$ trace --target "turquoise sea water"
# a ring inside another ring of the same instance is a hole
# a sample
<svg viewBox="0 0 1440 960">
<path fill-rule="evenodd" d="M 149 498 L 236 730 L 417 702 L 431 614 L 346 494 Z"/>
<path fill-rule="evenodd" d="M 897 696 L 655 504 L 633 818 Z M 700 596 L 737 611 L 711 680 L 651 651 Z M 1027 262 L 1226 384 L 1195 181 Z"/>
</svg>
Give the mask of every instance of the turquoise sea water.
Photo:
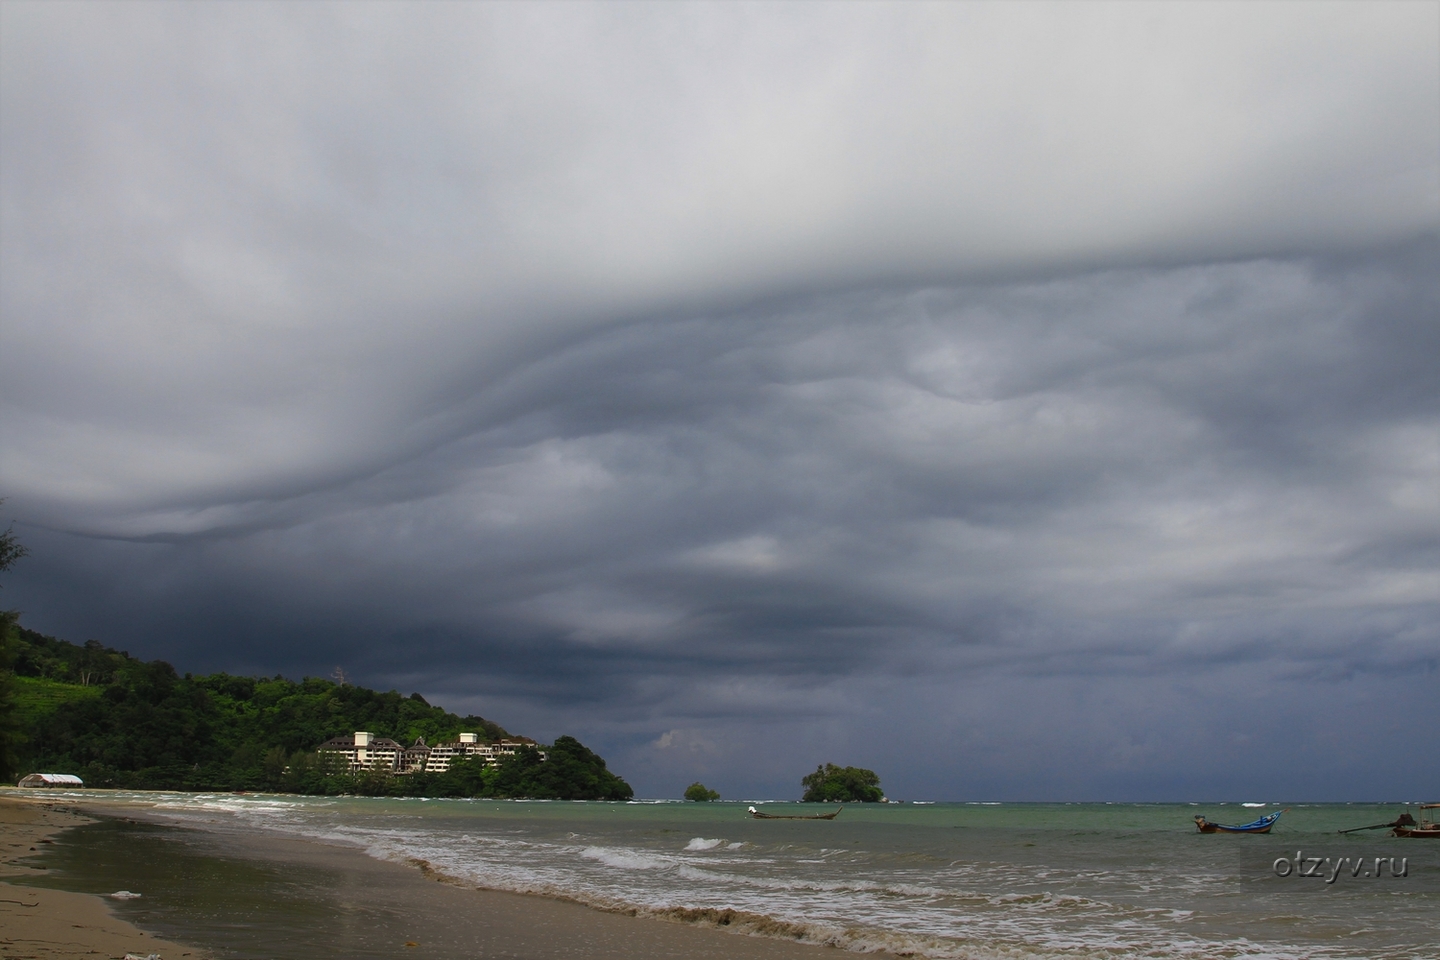
<svg viewBox="0 0 1440 960">
<path fill-rule="evenodd" d="M 378 859 L 427 861 L 435 870 L 475 886 L 564 897 L 599 907 L 665 915 L 698 910 L 738 910 L 733 927 L 867 951 L 881 949 L 927 957 L 1435 958 L 1440 949 L 1440 842 L 1390 838 L 1381 831 L 1340 837 L 1337 830 L 1395 819 L 1402 806 L 1293 803 L 1269 836 L 1200 835 L 1191 823 L 1197 812 L 1219 822 L 1244 823 L 1279 806 L 1160 804 L 903 804 L 847 806 L 835 821 L 759 821 L 748 818 L 747 803 L 580 803 L 119 793 L 106 796 L 145 802 L 174 822 L 298 835 L 361 848 Z M 774 803 L 761 807 L 771 813 L 813 813 L 834 808 Z M 1296 857 L 1321 860 L 1315 877 L 1300 877 Z M 1386 875 L 1373 875 L 1377 856 Z"/>
</svg>

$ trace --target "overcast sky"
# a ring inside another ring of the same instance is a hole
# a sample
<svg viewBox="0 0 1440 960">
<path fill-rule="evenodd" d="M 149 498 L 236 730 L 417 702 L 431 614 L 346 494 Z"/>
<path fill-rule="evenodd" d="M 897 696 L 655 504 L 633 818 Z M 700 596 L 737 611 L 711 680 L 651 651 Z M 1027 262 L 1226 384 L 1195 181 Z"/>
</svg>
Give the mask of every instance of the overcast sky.
<svg viewBox="0 0 1440 960">
<path fill-rule="evenodd" d="M 195 672 L 349 674 L 545 740 L 566 732 L 594 747 L 645 796 L 675 796 L 697 778 L 729 797 L 799 796 L 799 777 L 824 760 L 875 768 L 891 796 L 909 799 L 1436 799 L 1440 768 L 1414 738 L 1440 721 L 1440 4 L 502 4 L 6 3 L 0 23 L 0 509 L 30 550 L 0 594 L 29 627 L 79 642 L 91 638 Z"/>
</svg>

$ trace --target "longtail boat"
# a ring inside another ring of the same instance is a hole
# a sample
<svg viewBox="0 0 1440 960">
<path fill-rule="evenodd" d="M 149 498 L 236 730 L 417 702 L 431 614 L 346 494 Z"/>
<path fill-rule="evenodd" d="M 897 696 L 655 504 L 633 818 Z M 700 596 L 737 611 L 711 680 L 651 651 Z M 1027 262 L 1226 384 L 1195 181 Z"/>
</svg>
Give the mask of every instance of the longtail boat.
<svg viewBox="0 0 1440 960">
<path fill-rule="evenodd" d="M 1391 834 L 1396 837 L 1413 838 L 1440 838 L 1440 823 L 1433 819 L 1433 815 L 1422 813 L 1418 824 L 1412 820 L 1410 824 L 1404 824 L 1397 821 Z M 1417 809 L 1423 811 L 1440 809 L 1440 803 L 1420 804 Z M 1407 814 L 1400 819 L 1409 819 Z"/>
<path fill-rule="evenodd" d="M 1286 809 L 1272 813 L 1250 823 L 1241 825 L 1226 825 L 1209 822 L 1204 816 L 1198 815 L 1194 817 L 1195 823 L 1201 833 L 1242 833 L 1267 834 L 1283 813 L 1288 812 L 1287 807 Z"/>
<path fill-rule="evenodd" d="M 1385 829 L 1392 829 L 1392 836 L 1406 838 L 1440 838 L 1440 824 L 1432 816 L 1422 813 L 1419 822 L 1407 811 L 1400 814 L 1394 821 L 1338 831 L 1343 835 L 1366 830 Z M 1422 811 L 1440 809 L 1440 803 L 1419 805 L 1418 809 Z"/>
<path fill-rule="evenodd" d="M 756 819 L 778 819 L 801 820 L 834 820 L 844 807 L 842 806 L 827 814 L 813 815 L 773 815 L 760 812 L 753 805 L 748 808 L 750 816 Z"/>
<path fill-rule="evenodd" d="M 1368 830 L 1412 827 L 1418 824 L 1408 811 L 1403 813 L 1394 821 L 1360 827 L 1346 829 L 1338 831 L 1341 835 Z"/>
</svg>

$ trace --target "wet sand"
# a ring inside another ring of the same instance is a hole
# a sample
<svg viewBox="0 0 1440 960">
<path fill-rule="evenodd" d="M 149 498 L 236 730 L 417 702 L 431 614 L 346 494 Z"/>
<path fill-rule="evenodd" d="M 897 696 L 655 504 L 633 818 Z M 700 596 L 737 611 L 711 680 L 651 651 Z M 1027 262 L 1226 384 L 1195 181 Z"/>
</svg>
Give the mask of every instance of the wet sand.
<svg viewBox="0 0 1440 960">
<path fill-rule="evenodd" d="M 12 882 L 29 880 L 46 871 L 33 864 L 33 859 L 63 831 L 92 820 L 39 800 L 28 800 L 0 796 L 0 957 L 4 960 L 44 960 L 86 957 L 121 958 L 128 953 L 144 957 L 157 953 L 168 959 L 209 957 L 204 951 L 164 940 L 143 931 L 113 914 L 110 902 L 98 896 L 39 888 Z"/>
<path fill-rule="evenodd" d="M 40 882 L 78 889 L 112 884 L 145 891 L 146 898 L 114 906 L 149 932 L 201 945 L 206 953 L 141 934 L 146 949 L 124 948 L 137 953 L 159 952 L 165 958 L 192 956 L 313 960 L 327 958 L 409 957 L 442 960 L 499 957 L 533 960 L 652 958 L 656 960 L 817 960 L 830 953 L 822 946 L 731 931 L 746 928 L 747 918 L 712 911 L 668 920 L 609 913 L 571 902 L 474 888 L 447 881 L 420 863 L 400 864 L 376 860 L 356 849 L 243 830 L 224 818 L 178 827 L 147 813 L 143 805 L 100 802 L 72 805 L 98 821 L 86 826 L 78 816 L 68 837 L 59 837 L 52 857 L 54 874 Z M 13 887 L 30 903 L 55 891 Z M 68 893 L 103 911 L 108 902 Z M 169 872 L 138 872 L 156 862 L 167 864 Z M 12 956 L 79 956 L 75 953 L 16 954 Z"/>
</svg>

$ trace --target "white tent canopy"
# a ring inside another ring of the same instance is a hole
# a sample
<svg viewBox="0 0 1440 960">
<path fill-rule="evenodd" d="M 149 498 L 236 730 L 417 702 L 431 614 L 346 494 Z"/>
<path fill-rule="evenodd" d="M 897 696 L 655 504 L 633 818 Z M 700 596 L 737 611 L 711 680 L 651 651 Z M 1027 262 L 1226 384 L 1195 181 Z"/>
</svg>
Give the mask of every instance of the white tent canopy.
<svg viewBox="0 0 1440 960">
<path fill-rule="evenodd" d="M 84 786 L 81 778 L 75 775 L 46 773 L 33 773 L 22 778 L 19 782 L 19 787 L 33 787 Z"/>
</svg>

